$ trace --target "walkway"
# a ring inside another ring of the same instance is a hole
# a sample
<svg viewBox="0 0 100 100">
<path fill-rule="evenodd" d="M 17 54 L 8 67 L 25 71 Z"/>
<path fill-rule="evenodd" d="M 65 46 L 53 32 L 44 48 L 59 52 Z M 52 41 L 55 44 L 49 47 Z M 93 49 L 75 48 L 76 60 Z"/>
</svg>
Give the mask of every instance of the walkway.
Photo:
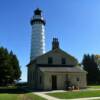
<svg viewBox="0 0 100 100">
<path fill-rule="evenodd" d="M 62 100 L 57 98 L 44 94 L 46 93 L 38 92 L 33 93 L 44 98 L 47 100 Z"/>
<path fill-rule="evenodd" d="M 71 99 L 61 99 L 47 95 L 46 93 L 50 93 L 59 92 L 67 92 L 63 90 L 58 90 L 56 91 L 41 92 L 35 92 L 33 93 L 44 98 L 47 100 L 97 100 L 98 99 L 99 100 L 100 98 L 100 97 L 95 97 L 83 98 Z M 99 88 L 98 90 L 100 90 Z M 85 91 L 84 89 L 83 91 Z M 91 90 L 92 90 L 92 89 L 91 88 Z"/>
</svg>

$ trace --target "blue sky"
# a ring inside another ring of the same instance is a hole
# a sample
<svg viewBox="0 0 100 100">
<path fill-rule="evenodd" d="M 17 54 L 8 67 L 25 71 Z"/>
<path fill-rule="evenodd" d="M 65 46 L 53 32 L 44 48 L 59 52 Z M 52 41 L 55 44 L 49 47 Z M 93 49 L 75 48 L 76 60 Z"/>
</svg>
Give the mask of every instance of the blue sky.
<svg viewBox="0 0 100 100">
<path fill-rule="evenodd" d="M 56 37 L 59 39 L 60 45 L 61 48 L 70 54 L 74 56 L 81 62 L 84 53 L 96 54 L 100 54 L 100 0 L 0 0 L 0 46 L 4 46 L 4 47 L 8 48 L 9 52 L 11 49 L 17 56 L 20 62 L 22 73 L 22 81 L 26 81 L 27 79 L 27 70 L 26 66 L 30 59 L 30 49 L 31 33 L 31 29 L 30 20 L 33 15 L 33 11 L 38 7 L 42 9 L 44 17 L 46 20 L 46 51 L 50 50 L 51 48 L 52 37 Z"/>
</svg>

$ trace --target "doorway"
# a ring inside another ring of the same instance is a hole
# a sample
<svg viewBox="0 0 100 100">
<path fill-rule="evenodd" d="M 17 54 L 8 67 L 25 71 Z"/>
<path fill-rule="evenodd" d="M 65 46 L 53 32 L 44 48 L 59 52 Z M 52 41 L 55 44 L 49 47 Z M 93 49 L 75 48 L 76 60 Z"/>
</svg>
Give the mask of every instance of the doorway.
<svg viewBox="0 0 100 100">
<path fill-rule="evenodd" d="M 52 90 L 56 90 L 57 88 L 57 76 L 56 75 L 52 75 Z"/>
</svg>

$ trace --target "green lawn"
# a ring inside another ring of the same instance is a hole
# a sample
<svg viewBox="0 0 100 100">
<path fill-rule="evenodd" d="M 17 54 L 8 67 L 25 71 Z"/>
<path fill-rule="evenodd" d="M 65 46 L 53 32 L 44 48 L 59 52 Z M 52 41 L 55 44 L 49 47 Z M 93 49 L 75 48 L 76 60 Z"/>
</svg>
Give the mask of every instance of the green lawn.
<svg viewBox="0 0 100 100">
<path fill-rule="evenodd" d="M 68 99 L 78 98 L 82 98 L 86 97 L 84 98 L 89 97 L 100 97 L 100 90 L 88 91 L 89 90 L 85 91 L 75 91 L 63 92 L 51 93 L 47 93 L 48 95 L 56 97 L 62 99 Z"/>
<path fill-rule="evenodd" d="M 15 87 L 2 87 L 4 88 L 0 88 L 0 100 L 45 100 L 45 99 L 34 94 L 30 92 L 26 91 L 25 91 L 22 89 Z"/>
<path fill-rule="evenodd" d="M 43 98 L 34 94 L 30 93 L 26 95 L 28 96 L 32 99 L 29 100 L 47 100 Z"/>
<path fill-rule="evenodd" d="M 100 85 L 91 85 L 87 87 L 89 88 L 87 89 L 100 89 Z"/>
<path fill-rule="evenodd" d="M 47 100 L 34 94 L 32 92 L 26 91 L 21 88 L 19 88 L 14 86 L 10 86 L 12 87 L 0 87 L 0 100 Z M 88 89 L 99 89 L 100 87 L 100 86 L 94 85 L 96 86 L 88 86 L 88 88 L 86 91 L 75 91 L 61 92 L 57 93 L 59 92 L 55 93 L 47 93 L 47 94 L 58 98 L 65 99 L 81 98 L 88 97 L 100 97 L 100 90 L 95 90 L 89 91 Z"/>
<path fill-rule="evenodd" d="M 10 94 L 2 93 L 4 94 L 0 94 L 0 100 L 18 100 L 17 97 L 19 97 L 15 94 Z"/>
<path fill-rule="evenodd" d="M 45 99 L 31 93 L 21 94 L 8 94 L 4 93 L 6 94 L 0 94 L 0 100 L 45 100 Z"/>
</svg>

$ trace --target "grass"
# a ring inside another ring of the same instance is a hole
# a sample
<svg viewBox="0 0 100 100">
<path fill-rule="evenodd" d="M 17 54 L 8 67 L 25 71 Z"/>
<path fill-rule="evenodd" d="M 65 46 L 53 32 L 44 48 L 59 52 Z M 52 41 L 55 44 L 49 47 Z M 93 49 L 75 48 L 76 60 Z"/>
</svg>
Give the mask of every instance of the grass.
<svg viewBox="0 0 100 100">
<path fill-rule="evenodd" d="M 80 98 L 93 97 L 100 97 L 100 90 L 96 90 L 90 91 L 86 90 L 88 91 L 75 91 L 63 92 L 51 93 L 47 93 L 48 95 L 62 99 L 69 99 Z"/>
<path fill-rule="evenodd" d="M 0 100 L 18 100 L 17 97 L 17 95 L 15 94 L 8 94 L 4 93 L 6 94 L 0 94 Z"/>
<path fill-rule="evenodd" d="M 0 100 L 45 100 L 45 99 L 38 96 L 34 94 L 30 93 L 25 93 L 27 94 L 0 94 Z"/>
<path fill-rule="evenodd" d="M 45 99 L 32 93 L 33 92 L 26 91 L 21 88 L 13 87 L 0 87 L 0 100 L 45 100 Z"/>
<path fill-rule="evenodd" d="M 32 99 L 30 100 L 47 100 L 43 98 L 34 94 L 30 93 L 28 93 L 27 96 L 28 96 Z"/>
<path fill-rule="evenodd" d="M 100 89 L 100 85 L 90 85 L 89 84 L 88 89 Z"/>
<path fill-rule="evenodd" d="M 23 88 L 19 88 L 16 86 L 12 86 L 8 87 L 0 87 L 0 100 L 47 100 L 43 98 L 34 94 L 31 92 L 23 90 Z M 100 85 L 91 85 L 93 86 L 88 86 L 88 88 L 86 91 L 73 91 L 65 92 L 61 92 L 57 93 L 59 92 L 55 93 L 47 93 L 48 95 L 63 99 L 70 99 L 77 98 L 92 97 L 100 97 L 100 90 L 96 90 L 90 91 L 88 89 L 100 89 Z"/>
</svg>

